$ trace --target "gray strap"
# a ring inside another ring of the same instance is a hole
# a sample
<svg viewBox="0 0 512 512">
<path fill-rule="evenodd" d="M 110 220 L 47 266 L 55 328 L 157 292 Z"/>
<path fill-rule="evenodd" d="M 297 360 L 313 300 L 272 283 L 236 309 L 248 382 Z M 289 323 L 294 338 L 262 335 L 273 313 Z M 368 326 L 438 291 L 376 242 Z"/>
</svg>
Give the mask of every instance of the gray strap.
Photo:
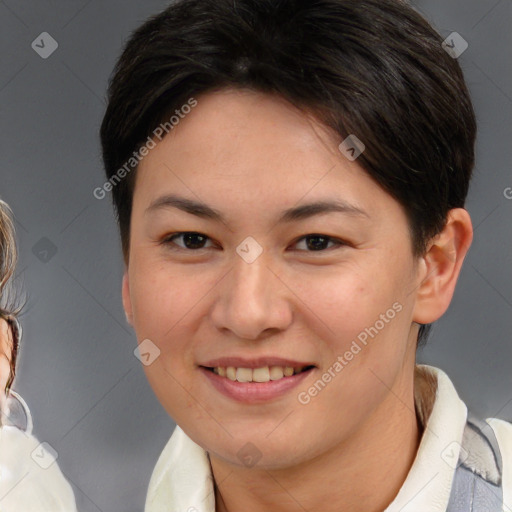
<svg viewBox="0 0 512 512">
<path fill-rule="evenodd" d="M 469 413 L 463 436 L 458 463 L 454 476 L 447 512 L 503 512 L 502 466 L 502 459 L 497 440 L 490 425 Z"/>
</svg>

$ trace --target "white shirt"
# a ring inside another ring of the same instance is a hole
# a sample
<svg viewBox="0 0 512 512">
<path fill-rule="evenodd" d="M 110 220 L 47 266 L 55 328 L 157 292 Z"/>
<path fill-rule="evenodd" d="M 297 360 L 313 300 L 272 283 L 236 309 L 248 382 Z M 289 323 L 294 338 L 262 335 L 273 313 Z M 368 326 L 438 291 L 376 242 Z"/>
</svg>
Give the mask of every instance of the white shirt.
<svg viewBox="0 0 512 512">
<path fill-rule="evenodd" d="M 48 444 L 42 443 L 30 433 L 26 433 L 12 426 L 3 426 L 0 430 L 0 512 L 77 512 L 76 504 L 73 490 L 61 471 L 56 460 L 57 455 Z"/>
<path fill-rule="evenodd" d="M 448 506 L 455 470 L 459 457 L 463 434 L 468 412 L 466 406 L 459 397 L 449 377 L 442 370 L 426 365 L 415 365 L 415 405 L 424 430 L 415 460 L 400 490 L 393 501 L 384 512 L 445 512 Z M 215 512 L 215 498 L 212 472 L 207 452 L 193 441 L 177 426 L 161 454 L 152 474 L 146 499 L 145 512 Z M 486 420 L 494 432 L 500 449 L 503 465 L 502 482 L 504 503 L 503 512 L 512 512 L 512 424 L 498 419 L 491 418 Z"/>
</svg>

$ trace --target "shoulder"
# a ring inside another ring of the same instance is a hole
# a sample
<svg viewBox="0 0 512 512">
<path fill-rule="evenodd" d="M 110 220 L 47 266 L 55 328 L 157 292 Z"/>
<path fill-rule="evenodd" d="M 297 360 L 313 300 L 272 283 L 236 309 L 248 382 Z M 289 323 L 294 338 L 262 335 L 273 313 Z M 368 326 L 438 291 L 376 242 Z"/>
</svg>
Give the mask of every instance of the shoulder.
<svg viewBox="0 0 512 512">
<path fill-rule="evenodd" d="M 503 510 L 512 512 L 512 423 L 501 419 L 493 418 L 487 418 L 486 421 L 492 428 L 497 440 L 502 460 L 502 470 L 504 507 Z"/>
<path fill-rule="evenodd" d="M 56 461 L 57 455 L 50 445 L 41 442 L 29 432 L 24 432 L 13 426 L 5 425 L 0 430 L 0 452 L 3 466 L 7 469 L 0 480 L 1 511 L 51 510 L 55 512 L 76 512 L 77 508 L 73 490 Z"/>
<path fill-rule="evenodd" d="M 493 418 L 487 418 L 486 421 L 492 428 L 497 439 L 500 450 L 503 460 L 509 462 L 507 463 L 512 464 L 512 423 L 501 419 Z"/>
</svg>

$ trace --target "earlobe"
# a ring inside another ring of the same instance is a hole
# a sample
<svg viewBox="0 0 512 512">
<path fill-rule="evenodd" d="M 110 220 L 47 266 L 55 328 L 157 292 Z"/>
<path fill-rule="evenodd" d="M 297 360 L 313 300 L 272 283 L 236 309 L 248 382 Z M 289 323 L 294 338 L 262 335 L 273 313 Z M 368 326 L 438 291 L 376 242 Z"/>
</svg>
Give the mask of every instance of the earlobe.
<svg viewBox="0 0 512 512">
<path fill-rule="evenodd" d="M 123 276 L 122 283 L 122 300 L 127 322 L 133 327 L 133 317 L 131 300 L 129 282 L 128 271 L 126 270 Z"/>
<path fill-rule="evenodd" d="M 472 242 L 473 233 L 471 221 L 469 214 L 465 209 L 457 208 L 449 211 L 446 224 L 442 232 L 433 238 L 430 242 L 426 253 L 421 259 L 419 268 L 421 273 L 416 291 L 416 299 L 413 320 L 420 324 L 432 323 L 440 318 L 448 308 L 451 301 L 464 259 Z"/>
</svg>

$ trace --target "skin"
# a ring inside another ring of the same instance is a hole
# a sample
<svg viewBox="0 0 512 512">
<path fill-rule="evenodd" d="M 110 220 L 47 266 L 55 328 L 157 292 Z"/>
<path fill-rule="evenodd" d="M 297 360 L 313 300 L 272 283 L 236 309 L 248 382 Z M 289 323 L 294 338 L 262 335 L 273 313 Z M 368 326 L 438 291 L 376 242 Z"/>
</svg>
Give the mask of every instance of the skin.
<svg viewBox="0 0 512 512">
<path fill-rule="evenodd" d="M 415 414 L 413 392 L 417 323 L 435 322 L 447 309 L 472 235 L 471 221 L 465 209 L 451 209 L 444 231 L 430 242 L 426 255 L 414 258 L 406 214 L 400 204 L 378 186 L 355 161 L 349 161 L 338 151 L 339 137 L 280 98 L 249 91 L 225 90 L 200 96 L 196 107 L 143 160 L 138 169 L 133 201 L 129 259 L 121 289 L 127 321 L 134 327 L 139 343 L 148 337 L 162 351 L 152 364 L 144 367 L 148 380 L 166 410 L 188 435 L 208 452 L 216 483 L 216 511 L 307 510 L 338 511 L 341 502 L 345 512 L 381 511 L 395 498 L 413 462 L 422 433 Z M 298 388 L 263 404 L 241 404 L 217 392 L 196 366 L 214 357 L 231 356 L 254 357 L 272 355 L 310 362 L 317 367 Z M 352 341 L 397 302 L 403 307 L 307 406 L 297 400 L 298 393 L 307 389 L 350 348 Z M 328 213 L 280 225 L 276 220 L 285 209 L 316 200 L 336 198 L 357 206 L 366 214 Z M 151 203 L 164 194 L 172 193 L 203 202 L 225 215 L 225 222 L 210 221 L 172 207 L 145 212 Z M 237 254 L 236 247 L 250 235 L 264 250 L 250 265 Z M 256 466 L 246 467 L 236 453 L 250 441 L 262 455 Z M 176 232 L 196 232 L 207 236 L 201 249 L 187 248 L 185 238 L 169 239 Z M 319 233 L 334 239 L 315 251 L 303 236 Z"/>
<path fill-rule="evenodd" d="M 5 390 L 10 374 L 10 362 L 12 354 L 12 332 L 6 320 L 0 317 L 0 410 L 3 410 L 5 402 Z"/>
</svg>

